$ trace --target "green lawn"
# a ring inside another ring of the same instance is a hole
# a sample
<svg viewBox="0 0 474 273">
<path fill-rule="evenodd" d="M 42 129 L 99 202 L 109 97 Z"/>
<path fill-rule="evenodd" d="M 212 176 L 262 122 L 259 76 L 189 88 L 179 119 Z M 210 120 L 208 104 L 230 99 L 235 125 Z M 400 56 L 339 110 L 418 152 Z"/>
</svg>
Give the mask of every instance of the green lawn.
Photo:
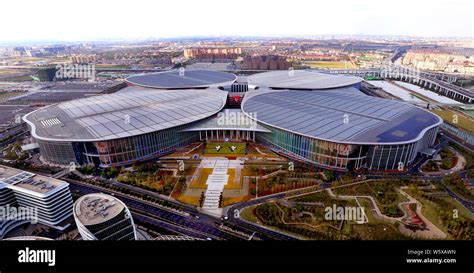
<svg viewBox="0 0 474 273">
<path fill-rule="evenodd" d="M 244 143 L 221 142 L 220 142 L 218 143 L 207 143 L 206 146 L 205 150 L 205 154 L 211 154 L 230 155 L 244 155 L 246 150 L 246 144 Z M 234 147 L 234 150 L 232 150 L 232 147 Z"/>
<path fill-rule="evenodd" d="M 243 210 L 240 216 L 246 220 L 274 228 L 283 232 L 303 237 L 306 239 L 317 240 L 396 240 L 407 239 L 407 237 L 400 233 L 394 225 L 388 223 L 375 220 L 370 209 L 370 204 L 365 200 L 359 200 L 362 202 L 366 201 L 363 205 L 369 218 L 369 223 L 363 224 L 358 224 L 352 221 L 344 221 L 341 229 L 338 228 L 341 223 L 340 221 L 329 221 L 324 219 L 325 208 L 334 204 L 345 207 L 348 206 L 358 206 L 354 201 L 337 200 L 333 199 L 325 192 L 321 193 L 311 194 L 306 198 L 299 197 L 288 200 L 295 203 L 295 200 L 304 200 L 305 203 L 309 200 L 324 200 L 322 206 L 313 206 L 297 205 L 293 209 L 281 204 L 277 205 L 277 202 L 268 202 L 254 207 L 250 207 Z M 298 211 L 305 211 L 305 216 L 300 215 Z M 314 217 L 307 217 L 310 213 Z M 282 221 L 282 214 L 285 221 Z"/>
<path fill-rule="evenodd" d="M 474 110 L 460 110 L 463 112 L 473 117 L 474 117 Z"/>
<path fill-rule="evenodd" d="M 457 113 L 450 110 L 442 109 L 438 109 L 434 110 L 430 110 L 441 117 L 444 121 L 445 122 L 455 126 L 466 130 L 470 132 L 474 132 L 474 124 L 473 120 L 467 118 L 459 114 L 456 115 L 458 116 L 453 116 Z M 454 118 L 457 117 L 457 120 Z"/>
<path fill-rule="evenodd" d="M 337 61 L 305 61 L 307 62 L 303 62 L 303 64 L 311 66 L 313 68 L 321 68 L 340 69 L 349 69 L 356 68 L 351 62 Z"/>
</svg>

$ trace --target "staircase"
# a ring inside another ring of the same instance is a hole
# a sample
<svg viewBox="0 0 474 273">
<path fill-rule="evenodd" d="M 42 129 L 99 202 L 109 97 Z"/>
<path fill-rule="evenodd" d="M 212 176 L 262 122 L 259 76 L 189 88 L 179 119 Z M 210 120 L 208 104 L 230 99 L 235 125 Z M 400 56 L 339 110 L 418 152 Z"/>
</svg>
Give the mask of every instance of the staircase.
<svg viewBox="0 0 474 273">
<path fill-rule="evenodd" d="M 220 213 L 221 209 L 219 207 L 219 200 L 220 196 L 224 189 L 224 186 L 227 184 L 229 175 L 227 175 L 227 171 L 229 164 L 229 160 L 225 159 L 220 159 L 215 162 L 212 174 L 209 175 L 206 184 L 208 185 L 207 189 L 205 193 L 205 197 L 202 208 L 209 212 Z"/>
</svg>

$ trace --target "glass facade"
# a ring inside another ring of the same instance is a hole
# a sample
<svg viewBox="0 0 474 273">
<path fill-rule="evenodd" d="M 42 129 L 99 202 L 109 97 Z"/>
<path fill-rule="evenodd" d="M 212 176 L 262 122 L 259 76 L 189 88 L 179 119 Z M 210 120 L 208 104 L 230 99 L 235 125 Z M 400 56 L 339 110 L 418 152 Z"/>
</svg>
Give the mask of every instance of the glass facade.
<svg viewBox="0 0 474 273">
<path fill-rule="evenodd" d="M 58 164 L 63 165 L 68 165 L 72 162 L 78 162 L 75 151 L 74 152 L 73 146 L 71 142 L 62 142 L 46 141 L 37 139 L 37 140 L 42 157 L 47 161 Z"/>
<path fill-rule="evenodd" d="M 186 126 L 179 126 L 173 128 L 135 136 L 110 140 L 95 142 L 54 142 L 38 140 L 42 156 L 47 161 L 58 164 L 64 165 L 68 165 L 72 162 L 80 164 L 88 164 L 92 163 L 104 167 L 116 166 L 130 164 L 138 160 L 143 160 L 153 158 L 173 151 L 180 147 L 194 142 L 199 141 L 199 132 L 181 132 Z"/>
<path fill-rule="evenodd" d="M 245 132 L 248 140 L 256 140 L 268 146 L 274 151 L 297 161 L 316 165 L 325 168 L 338 170 L 359 169 L 364 168 L 377 171 L 394 170 L 406 170 L 406 166 L 412 163 L 419 151 L 434 144 L 438 127 L 428 130 L 420 140 L 414 142 L 395 145 L 361 145 L 337 143 L 304 136 L 262 124 L 270 133 L 257 132 L 255 137 L 249 132 Z M 206 139 L 205 132 L 193 131 L 182 131 L 189 125 L 184 125 L 176 127 L 136 136 L 96 142 L 85 142 L 79 143 L 38 141 L 43 157 L 50 162 L 67 165 L 71 162 L 82 164 L 92 163 L 104 167 L 118 166 L 132 164 L 136 161 L 149 159 L 173 152 L 178 148 L 197 141 L 202 141 Z M 207 133 L 210 139 L 214 138 L 212 131 Z M 229 133 L 229 138 L 233 136 Z"/>
<path fill-rule="evenodd" d="M 434 144 L 438 128 L 436 127 L 428 130 L 420 140 L 411 143 L 395 145 L 359 145 L 338 143 L 311 138 L 268 126 L 263 126 L 273 132 L 269 133 L 259 133 L 257 139 L 261 142 L 271 147 L 274 151 L 283 155 L 301 162 L 309 163 L 326 168 L 342 170 L 366 168 L 370 170 L 406 170 L 406 166 L 412 163 L 419 151 Z"/>
<path fill-rule="evenodd" d="M 198 132 L 179 132 L 186 126 L 180 126 L 168 129 L 131 137 L 95 142 L 93 147 L 86 147 L 84 152 L 86 163 L 98 163 L 103 167 L 131 164 L 136 161 L 156 157 L 173 151 L 178 148 L 199 140 L 199 136 Z"/>
<path fill-rule="evenodd" d="M 416 152 L 413 156 L 416 146 L 416 142 L 408 144 L 400 145 L 379 145 L 369 146 L 368 154 L 367 158 L 366 165 L 369 170 L 398 170 L 402 171 L 405 170 L 405 167 L 412 162 L 416 155 Z"/>
<path fill-rule="evenodd" d="M 362 147 L 355 145 L 342 144 L 311 138 L 268 126 L 263 126 L 273 132 L 269 133 L 259 133 L 257 139 L 261 142 L 271 147 L 275 151 L 286 156 L 302 162 L 314 164 L 322 167 L 334 169 L 346 170 L 350 164 L 359 158 L 359 152 Z"/>
</svg>

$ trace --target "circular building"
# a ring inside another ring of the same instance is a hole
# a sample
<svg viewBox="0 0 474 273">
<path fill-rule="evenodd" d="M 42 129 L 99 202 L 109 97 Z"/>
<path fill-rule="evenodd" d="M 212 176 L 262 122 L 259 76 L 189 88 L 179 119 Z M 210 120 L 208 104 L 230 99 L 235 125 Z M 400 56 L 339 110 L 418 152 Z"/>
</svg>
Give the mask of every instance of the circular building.
<svg viewBox="0 0 474 273">
<path fill-rule="evenodd" d="M 73 210 L 74 218 L 79 232 L 84 240 L 136 240 L 136 229 L 130 211 L 122 201 L 112 196 L 100 193 L 95 193 L 82 196 L 74 203 Z"/>
<path fill-rule="evenodd" d="M 226 105 L 227 93 L 216 88 L 202 89 L 190 89 L 157 91 L 153 89 L 137 87 L 129 87 L 127 91 L 64 102 L 39 109 L 26 115 L 24 119 L 30 127 L 31 134 L 39 144 L 41 154 L 44 160 L 57 164 L 68 165 L 72 162 L 79 164 L 93 163 L 105 167 L 130 164 L 138 160 L 150 159 L 171 152 L 177 148 L 198 140 L 197 134 L 186 132 L 178 133 L 187 125 L 211 116 L 217 113 Z"/>
<path fill-rule="evenodd" d="M 159 89 L 180 89 L 203 88 L 223 86 L 232 84 L 237 78 L 234 74 L 224 72 L 205 70 L 191 70 L 182 69 L 176 70 L 162 72 L 141 74 L 132 76 L 126 79 L 128 84 L 150 88 Z"/>
<path fill-rule="evenodd" d="M 271 147 L 274 151 L 298 161 L 309 163 L 326 168 L 342 170 L 365 168 L 372 170 L 404 170 L 406 166 L 413 162 L 418 152 L 434 144 L 438 128 L 442 121 L 439 117 L 425 110 L 403 102 L 367 96 L 354 88 L 355 87 L 327 89 L 315 91 L 299 90 L 274 90 L 268 89 L 249 92 L 242 103 L 242 111 L 272 133 L 258 135 L 257 140 Z"/>
<path fill-rule="evenodd" d="M 311 90 L 332 89 L 352 86 L 358 88 L 360 87 L 361 78 L 350 76 L 336 75 L 300 70 L 290 70 L 286 71 L 274 71 L 255 74 L 248 77 L 248 84 L 253 86 L 264 87 L 275 89 L 286 89 Z"/>
<path fill-rule="evenodd" d="M 405 171 L 420 152 L 434 144 L 441 118 L 423 109 L 403 102 L 368 96 L 359 90 L 362 79 L 357 77 L 327 74 L 308 71 L 275 71 L 256 74 L 237 80 L 235 75 L 221 72 L 197 70 L 185 70 L 184 76 L 175 71 L 134 76 L 126 80 L 133 85 L 112 94 L 69 101 L 45 107 L 32 112 L 23 118 L 30 127 L 31 133 L 38 143 L 43 160 L 59 164 L 93 164 L 102 167 L 129 165 L 137 161 L 160 157 L 188 144 L 201 141 L 259 141 L 278 153 L 297 161 L 335 170 L 364 169 L 379 171 Z M 227 98 L 233 92 L 244 98 L 237 104 L 231 104 Z M 241 109 L 223 109 L 232 107 Z"/>
</svg>

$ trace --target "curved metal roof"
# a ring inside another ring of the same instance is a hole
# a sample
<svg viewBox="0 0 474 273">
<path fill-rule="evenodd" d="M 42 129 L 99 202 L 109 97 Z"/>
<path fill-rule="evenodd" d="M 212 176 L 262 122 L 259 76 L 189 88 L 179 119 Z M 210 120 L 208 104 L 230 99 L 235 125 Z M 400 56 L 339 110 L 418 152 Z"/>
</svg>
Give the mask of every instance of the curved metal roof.
<svg viewBox="0 0 474 273">
<path fill-rule="evenodd" d="M 163 72 L 151 73 L 136 75 L 130 77 L 126 79 L 127 82 L 135 85 L 152 88 L 161 89 L 173 89 L 194 88 L 198 88 L 223 85 L 228 85 L 235 81 L 237 78 L 234 74 L 230 73 L 206 70 L 184 70 L 183 74 L 178 70 L 172 70 Z"/>
<path fill-rule="evenodd" d="M 400 101 L 390 100 L 368 96 L 358 91 L 354 88 L 356 92 L 339 91 L 335 89 L 316 92 L 298 90 L 273 90 L 265 89 L 248 92 L 242 104 L 242 110 L 251 117 L 256 117 L 260 123 L 310 137 L 334 142 L 360 144 L 396 144 L 414 141 L 422 137 L 425 131 L 443 123 L 440 117 L 425 110 Z"/>
<path fill-rule="evenodd" d="M 20 236 L 16 237 L 13 237 L 1 239 L 4 241 L 54 241 L 54 239 L 49 238 L 45 237 L 35 236 Z"/>
<path fill-rule="evenodd" d="M 286 71 L 274 71 L 255 74 L 248 77 L 248 84 L 262 87 L 266 87 L 284 89 L 307 89 L 311 90 L 316 89 L 328 89 L 348 86 L 360 83 L 362 79 L 354 76 L 335 75 L 301 70 L 290 70 Z"/>
<path fill-rule="evenodd" d="M 35 138 L 54 141 L 98 141 L 139 135 L 182 125 L 209 117 L 220 111 L 226 104 L 227 92 L 215 88 L 207 89 L 166 90 L 160 91 L 138 87 L 131 87 L 126 91 L 107 95 L 97 96 L 60 103 L 42 108 L 25 115 L 23 119 L 31 126 L 31 133 Z"/>
<path fill-rule="evenodd" d="M 241 109 L 226 109 L 211 117 L 197 122 L 192 126 L 183 130 L 184 131 L 194 131 L 217 130 L 236 130 L 245 131 L 266 132 L 270 132 L 269 130 L 259 125 L 255 120 L 251 119 L 242 112 Z"/>
</svg>

